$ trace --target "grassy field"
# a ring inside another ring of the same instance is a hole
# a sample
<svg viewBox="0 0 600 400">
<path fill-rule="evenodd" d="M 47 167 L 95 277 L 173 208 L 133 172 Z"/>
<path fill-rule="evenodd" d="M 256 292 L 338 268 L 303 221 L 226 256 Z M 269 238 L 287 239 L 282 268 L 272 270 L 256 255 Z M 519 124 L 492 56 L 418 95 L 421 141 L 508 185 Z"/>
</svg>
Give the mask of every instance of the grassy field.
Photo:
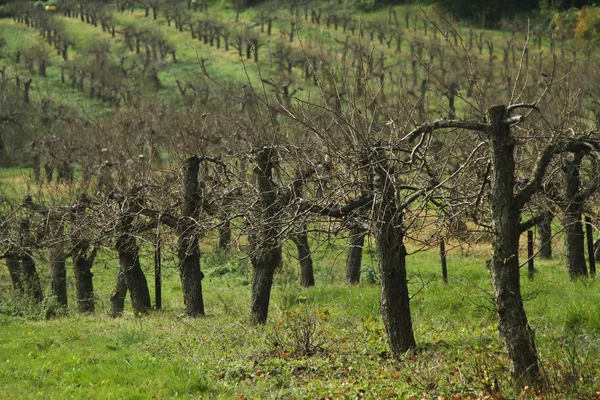
<svg viewBox="0 0 600 400">
<path fill-rule="evenodd" d="M 371 245 L 364 251 L 362 284 L 351 287 L 344 285 L 345 240 L 339 239 L 321 247 L 313 240 L 317 287 L 302 290 L 298 286 L 298 266 L 291 243 L 286 244 L 284 265 L 276 276 L 269 323 L 263 327 L 251 327 L 248 323 L 251 272 L 242 253 L 223 254 L 216 250 L 213 236 L 202 242 L 206 317 L 198 319 L 185 318 L 174 253 L 164 255 L 163 309 L 136 318 L 127 304 L 125 317 L 114 320 L 107 315 L 108 300 L 116 275 L 116 254 L 106 248 L 94 265 L 97 314 L 78 316 L 74 308 L 74 279 L 69 271 L 70 309 L 65 313 L 47 299 L 42 305 L 33 305 L 12 296 L 6 268 L 0 269 L 0 363 L 0 398 L 73 398 L 338 398 L 385 397 L 414 398 L 573 398 L 590 399 L 600 396 L 600 292 L 597 280 L 568 282 L 559 234 L 553 261 L 538 261 L 535 281 L 528 281 L 524 268 L 522 281 L 530 323 L 535 330 L 541 362 L 551 387 L 544 394 L 527 389 L 515 391 L 510 383 L 507 360 L 498 337 L 485 261 L 488 248 L 484 243 L 462 251 L 454 249 L 449 256 L 449 284 L 441 282 L 439 255 L 433 250 L 409 256 L 409 276 L 417 351 L 395 361 L 389 357 L 379 309 L 376 263 Z M 143 243 L 143 265 L 152 288 L 152 247 Z M 48 272 L 43 253 L 38 260 L 44 285 L 48 288 Z"/>
</svg>

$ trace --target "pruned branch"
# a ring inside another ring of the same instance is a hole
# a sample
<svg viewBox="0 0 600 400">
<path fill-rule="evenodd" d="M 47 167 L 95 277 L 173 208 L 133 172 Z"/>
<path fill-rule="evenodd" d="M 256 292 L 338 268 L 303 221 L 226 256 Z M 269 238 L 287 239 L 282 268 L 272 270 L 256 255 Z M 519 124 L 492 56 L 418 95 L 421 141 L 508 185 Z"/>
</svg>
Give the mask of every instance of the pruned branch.
<svg viewBox="0 0 600 400">
<path fill-rule="evenodd" d="M 337 218 L 343 218 L 347 216 L 357 209 L 361 207 L 369 205 L 373 200 L 373 196 L 363 196 L 352 200 L 342 207 L 334 206 L 324 206 L 305 201 L 299 201 L 299 211 L 307 212 L 319 215 Z"/>
<path fill-rule="evenodd" d="M 431 123 L 421 125 L 403 137 L 400 141 L 408 140 L 410 143 L 417 136 L 424 133 L 430 133 L 436 130 L 453 128 L 456 129 L 464 129 L 482 132 L 487 132 L 490 126 L 487 124 L 472 120 L 455 120 L 439 119 Z"/>
</svg>

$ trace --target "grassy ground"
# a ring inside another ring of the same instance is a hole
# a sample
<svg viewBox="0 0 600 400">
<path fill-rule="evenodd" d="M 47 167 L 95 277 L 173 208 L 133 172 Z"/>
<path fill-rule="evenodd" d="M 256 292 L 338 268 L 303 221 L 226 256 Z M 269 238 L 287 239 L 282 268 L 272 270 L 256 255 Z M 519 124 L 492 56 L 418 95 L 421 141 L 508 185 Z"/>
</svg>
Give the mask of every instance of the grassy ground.
<svg viewBox="0 0 600 400">
<path fill-rule="evenodd" d="M 213 250 L 210 238 L 203 242 L 207 317 L 193 320 L 183 316 L 182 296 L 173 255 L 166 253 L 164 267 L 163 309 L 137 319 L 130 312 L 117 321 L 107 317 L 107 302 L 116 274 L 115 255 L 106 250 L 93 268 L 98 309 L 96 315 L 80 316 L 73 311 L 74 278 L 69 277 L 71 310 L 64 316 L 47 301 L 40 307 L 12 298 L 6 269 L 0 269 L 0 360 L 3 372 L 0 376 L 0 398 L 200 398 L 354 398 L 358 397 L 445 398 L 535 398 L 538 394 L 530 390 L 514 391 L 508 378 L 507 361 L 498 338 L 494 314 L 490 308 L 489 281 L 483 257 L 455 251 L 449 258 L 450 281 L 447 286 L 440 280 L 438 255 L 433 250 L 409 257 L 410 284 L 415 333 L 419 349 L 397 361 L 389 359 L 382 323 L 379 316 L 378 288 L 374 282 L 351 287 L 343 285 L 344 241 L 314 251 L 317 286 L 308 290 L 298 288 L 298 264 L 289 254 L 276 280 L 268 324 L 263 327 L 248 327 L 249 282 L 250 272 L 242 254 L 227 256 Z M 568 283 L 561 252 L 552 261 L 538 262 L 535 282 L 522 278 L 531 326 L 536 330 L 539 353 L 552 389 L 543 398 L 592 398 L 600 395 L 600 292 L 597 281 Z M 370 269 L 372 249 L 366 249 L 363 268 L 363 281 L 378 278 Z M 145 272 L 151 276 L 150 248 L 145 247 Z M 47 268 L 41 266 L 42 276 L 47 284 Z"/>
</svg>

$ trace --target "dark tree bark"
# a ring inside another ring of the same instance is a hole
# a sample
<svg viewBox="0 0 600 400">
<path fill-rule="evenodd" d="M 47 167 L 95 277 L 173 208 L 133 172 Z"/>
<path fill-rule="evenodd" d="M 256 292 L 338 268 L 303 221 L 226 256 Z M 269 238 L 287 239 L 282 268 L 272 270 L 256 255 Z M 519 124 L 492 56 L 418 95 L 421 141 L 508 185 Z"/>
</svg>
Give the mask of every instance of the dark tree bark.
<svg viewBox="0 0 600 400">
<path fill-rule="evenodd" d="M 87 240 L 75 240 L 71 254 L 74 266 L 74 272 L 76 283 L 76 291 L 79 313 L 93 313 L 95 309 L 93 278 L 93 274 L 91 270 L 95 258 L 96 252 L 95 248 L 90 250 L 91 246 Z"/>
<path fill-rule="evenodd" d="M 515 175 L 515 162 L 514 158 L 515 140 L 506 121 L 508 117 L 507 107 L 500 105 L 488 109 L 488 118 L 490 125 L 488 132 L 492 158 L 492 178 L 491 183 L 493 224 L 494 232 L 492 260 L 489 265 L 496 307 L 499 320 L 499 331 L 508 353 L 511 374 L 516 381 L 534 384 L 540 380 L 540 371 L 535 343 L 535 333 L 529 326 L 523 304 L 520 288 L 519 252 L 520 222 L 522 208 L 528 198 L 514 195 Z"/>
<path fill-rule="evenodd" d="M 50 251 L 51 279 L 51 295 L 56 296 L 60 305 L 67 307 L 68 305 L 66 270 L 66 262 L 67 254 L 62 247 L 64 244 L 65 239 L 64 224 L 61 215 L 53 213 L 48 213 L 49 227 L 50 231 L 49 236 L 58 242 L 53 245 Z"/>
<path fill-rule="evenodd" d="M 79 313 L 94 313 L 95 307 L 92 267 L 98 250 L 97 246 L 92 246 L 89 240 L 82 238 L 80 229 L 85 223 L 85 216 L 87 199 L 83 198 L 71 209 L 71 256 L 74 267 L 74 272 L 76 283 L 76 293 Z"/>
<path fill-rule="evenodd" d="M 116 241 L 115 247 L 119 256 L 119 265 L 125 277 L 135 315 L 145 314 L 151 307 L 151 301 L 147 281 L 140 264 L 139 255 L 139 249 L 136 238 L 133 233 L 133 225 L 135 217 L 140 208 L 138 204 L 137 193 L 132 192 L 125 202 L 124 208 L 125 212 L 120 216 L 117 229 L 119 234 Z"/>
<path fill-rule="evenodd" d="M 119 266 L 116 282 L 115 288 L 110 296 L 110 316 L 113 318 L 117 318 L 123 315 L 125 301 L 127 293 L 127 282 L 123 271 Z"/>
<path fill-rule="evenodd" d="M 204 315 L 204 306 L 201 280 L 205 277 L 200 268 L 200 261 L 199 234 L 197 222 L 200 217 L 203 204 L 202 191 L 199 184 L 199 167 L 202 157 L 192 156 L 185 163 L 183 213 L 183 218 L 178 218 L 168 213 L 147 209 L 139 209 L 142 214 L 153 218 L 175 230 L 179 236 L 178 246 L 179 270 L 186 311 L 189 316 L 196 317 Z"/>
<path fill-rule="evenodd" d="M 363 228 L 359 226 L 356 226 L 351 229 L 349 248 L 346 264 L 346 282 L 349 284 L 358 284 L 360 280 L 363 250 L 365 238 L 367 231 Z"/>
<path fill-rule="evenodd" d="M 596 276 L 596 263 L 594 247 L 593 230 L 592 219 L 590 216 L 586 216 L 585 219 L 586 239 L 588 255 L 589 268 L 590 276 Z"/>
<path fill-rule="evenodd" d="M 117 238 L 116 245 L 116 249 L 119 255 L 119 263 L 124 275 L 130 294 L 133 310 L 136 315 L 145 314 L 151 307 L 151 301 L 146 278 L 141 268 L 139 257 L 139 248 L 135 237 L 130 233 L 124 233 Z"/>
<path fill-rule="evenodd" d="M 184 189 L 184 200 L 183 217 L 179 222 L 179 243 L 178 254 L 180 262 L 179 268 L 187 314 L 191 316 L 200 316 L 204 315 L 204 307 L 202 289 L 202 279 L 205 277 L 200 268 L 200 255 L 198 231 L 195 221 L 199 219 L 202 206 L 202 192 L 198 183 L 200 159 L 194 156 L 186 160 L 185 166 Z"/>
<path fill-rule="evenodd" d="M 19 228 L 21 251 L 20 257 L 21 265 L 21 279 L 25 293 L 36 302 L 41 302 L 43 298 L 43 293 L 39 276 L 37 272 L 36 265 L 33 255 L 29 247 L 32 241 L 30 233 L 30 225 L 29 220 L 25 219 L 19 222 Z"/>
<path fill-rule="evenodd" d="M 41 163 L 40 156 L 38 152 L 34 150 L 34 153 L 32 159 L 32 164 L 33 176 L 34 180 L 36 183 L 40 183 L 41 173 Z"/>
<path fill-rule="evenodd" d="M 14 290 L 19 293 L 23 294 L 22 271 L 21 263 L 19 258 L 13 255 L 8 255 L 6 258 L 6 264 L 8 269 L 12 284 Z"/>
<path fill-rule="evenodd" d="M 567 269 L 571 280 L 588 276 L 587 266 L 585 259 L 585 240 L 582 221 L 582 211 L 585 198 L 580 196 L 581 181 L 579 172 L 584 153 L 576 153 L 573 161 L 565 161 L 564 171 L 565 177 L 565 190 L 564 199 L 566 203 L 564 215 L 564 220 Z"/>
<path fill-rule="evenodd" d="M 154 262 L 155 266 L 155 309 L 159 311 L 162 307 L 162 270 L 161 241 L 160 236 L 158 233 L 155 244 Z"/>
<path fill-rule="evenodd" d="M 57 297 L 58 303 L 62 306 L 67 307 L 68 305 L 66 270 L 66 254 L 60 249 L 52 249 L 50 254 L 51 274 L 51 294 Z"/>
<path fill-rule="evenodd" d="M 36 264 L 32 254 L 28 250 L 27 249 L 21 257 L 22 271 L 22 277 L 23 285 L 25 289 L 25 293 L 29 296 L 36 302 L 41 302 L 43 299 L 43 293 L 38 273 L 37 274 Z"/>
<path fill-rule="evenodd" d="M 539 257 L 542 259 L 552 259 L 552 228 L 551 224 L 552 222 L 552 218 L 548 218 L 543 221 L 538 225 L 539 239 Z"/>
<path fill-rule="evenodd" d="M 306 227 L 305 225 L 302 231 L 297 234 L 293 239 L 298 251 L 298 256 L 300 264 L 300 285 L 305 288 L 314 286 L 315 284 L 313 265 Z"/>
<path fill-rule="evenodd" d="M 229 249 L 231 242 L 232 233 L 231 232 L 231 225 L 229 217 L 227 214 L 224 214 L 222 218 L 222 222 L 218 229 L 219 233 L 219 241 L 218 245 L 221 250 L 225 251 Z"/>
<path fill-rule="evenodd" d="M 277 156 L 273 148 L 263 148 L 256 155 L 255 161 L 256 165 L 253 170 L 259 195 L 258 208 L 255 212 L 253 218 L 256 225 L 253 232 L 249 235 L 249 241 L 251 252 L 250 258 L 253 270 L 250 323 L 255 324 L 266 324 L 274 273 L 281 263 L 282 259 L 282 247 L 279 239 L 281 228 L 278 218 L 282 206 L 278 203 L 275 191 L 275 185 L 272 179 L 272 172 Z"/>
<path fill-rule="evenodd" d="M 147 281 L 140 264 L 139 255 L 139 248 L 137 244 L 137 240 L 134 234 L 134 220 L 141 208 L 137 190 L 132 190 L 129 194 L 123 201 L 123 212 L 119 217 L 117 227 L 117 238 L 115 244 L 115 248 L 118 253 L 119 259 L 119 273 L 123 274 L 129 292 L 134 313 L 137 316 L 144 314 L 151 308 L 151 301 Z M 118 297 L 123 289 L 118 287 L 115 290 Z M 117 286 L 121 283 L 117 279 Z"/>
<path fill-rule="evenodd" d="M 47 183 L 50 183 L 52 180 L 54 168 L 53 164 L 50 162 L 46 162 L 44 165 L 45 174 Z"/>
<path fill-rule="evenodd" d="M 375 232 L 381 281 L 381 312 L 386 331 L 388 343 L 393 356 L 398 357 L 416 346 L 412 325 L 410 309 L 406 265 L 406 250 L 404 245 L 403 218 L 402 210 L 398 208 L 393 178 L 389 171 L 387 155 L 383 149 L 375 149 L 374 156 L 375 173 L 378 178 L 376 187 L 378 203 L 374 208 L 376 212 L 374 216 L 375 222 Z"/>
</svg>

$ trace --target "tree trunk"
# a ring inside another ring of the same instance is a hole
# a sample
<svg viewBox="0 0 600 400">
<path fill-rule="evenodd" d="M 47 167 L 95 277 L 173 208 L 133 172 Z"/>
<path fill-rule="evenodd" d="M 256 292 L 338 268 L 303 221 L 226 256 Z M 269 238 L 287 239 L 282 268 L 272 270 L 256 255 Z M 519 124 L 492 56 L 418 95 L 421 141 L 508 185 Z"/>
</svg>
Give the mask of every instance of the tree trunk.
<svg viewBox="0 0 600 400">
<path fill-rule="evenodd" d="M 584 153 L 577 153 L 572 161 L 565 161 L 564 171 L 565 175 L 565 193 L 564 198 L 566 202 L 565 216 L 564 220 L 567 269 L 571 280 L 588 276 L 587 266 L 585 260 L 585 239 L 583 231 L 582 219 L 583 199 L 580 199 L 578 195 L 581 187 L 580 173 L 579 172 Z"/>
<path fill-rule="evenodd" d="M 60 305 L 66 307 L 68 306 L 67 290 L 66 267 L 66 255 L 59 249 L 52 249 L 50 254 L 51 272 L 51 295 L 56 296 Z"/>
<path fill-rule="evenodd" d="M 47 183 L 50 183 L 52 180 L 54 168 L 52 164 L 48 162 L 44 164 L 44 166 L 45 174 Z"/>
<path fill-rule="evenodd" d="M 135 237 L 128 232 L 122 234 L 117 238 L 116 245 L 116 249 L 119 255 L 119 262 L 120 268 L 123 272 L 130 295 L 134 314 L 138 316 L 145 313 L 151 309 L 151 301 L 146 278 L 141 268 L 139 257 L 139 248 Z"/>
<path fill-rule="evenodd" d="M 273 148 L 263 148 L 256 156 L 255 162 L 256 164 L 253 170 L 259 195 L 258 209 L 252 216 L 256 225 L 253 232 L 249 236 L 249 241 L 251 252 L 250 258 L 253 269 L 251 304 L 251 313 L 250 320 L 251 324 L 262 324 L 266 323 L 274 273 L 281 263 L 282 259 L 282 248 L 279 238 L 281 230 L 279 219 L 279 214 L 281 210 L 281 206 L 277 201 L 275 185 L 272 179 L 272 170 L 277 157 Z"/>
<path fill-rule="evenodd" d="M 509 356 L 510 371 L 516 381 L 527 384 L 534 384 L 541 380 L 534 332 L 529 326 L 523 304 L 520 288 L 519 251 L 519 222 L 523 204 L 518 204 L 514 197 L 515 171 L 514 151 L 515 141 L 510 132 L 510 126 L 506 123 L 507 108 L 502 105 L 493 107 L 488 110 L 488 119 L 491 125 L 489 142 L 492 155 L 492 183 L 491 181 L 493 225 L 495 233 L 493 244 L 492 260 L 489 266 L 494 296 L 499 322 L 499 331 Z"/>
<path fill-rule="evenodd" d="M 41 173 L 41 163 L 40 156 L 36 151 L 33 156 L 32 159 L 32 163 L 33 175 L 35 183 L 40 183 Z M 2 150 L 1 146 L 0 148 L 0 152 Z"/>
<path fill-rule="evenodd" d="M 201 282 L 204 276 L 200 269 L 200 253 L 196 235 L 192 233 L 193 238 L 181 237 L 179 242 L 180 274 L 182 284 L 182 288 L 184 296 L 184 302 L 186 306 L 186 311 L 189 316 L 195 317 L 204 315 L 204 307 Z M 193 226 L 188 229 L 194 229 Z"/>
<path fill-rule="evenodd" d="M 582 222 L 582 214 L 576 212 L 572 213 L 566 212 L 564 220 L 565 235 L 566 257 L 567 268 L 571 281 L 581 277 L 588 277 L 588 272 L 585 257 L 585 240 Z"/>
<path fill-rule="evenodd" d="M 387 156 L 383 149 L 377 149 L 375 155 L 376 174 L 379 178 L 377 188 L 379 203 L 375 208 L 376 212 L 375 218 L 376 222 L 375 234 L 378 254 L 381 285 L 380 297 L 382 318 L 386 329 L 388 343 L 392 355 L 397 358 L 416 346 L 412 325 L 410 309 L 406 265 L 406 251 L 403 244 L 404 234 L 402 226 L 403 220 L 402 210 L 397 209 L 395 183 L 389 171 Z"/>
<path fill-rule="evenodd" d="M 36 265 L 35 261 L 30 253 L 27 250 L 21 258 L 22 270 L 22 276 L 23 284 L 25 289 L 25 293 L 29 296 L 36 302 L 41 302 L 43 299 L 43 293 L 39 276 L 36 269 Z"/>
<path fill-rule="evenodd" d="M 159 311 L 162 307 L 162 269 L 161 242 L 159 234 L 157 235 L 155 246 L 154 260 L 155 266 L 155 309 Z"/>
<path fill-rule="evenodd" d="M 72 253 L 72 257 L 74 266 L 74 272 L 76 283 L 76 291 L 79 313 L 93 313 L 95 310 L 94 291 L 93 284 L 93 274 L 91 270 L 94 259 L 87 256 L 87 252 L 90 246 L 86 243 L 76 244 Z"/>
<path fill-rule="evenodd" d="M 72 208 L 71 215 L 71 256 L 74 267 L 74 272 L 76 283 L 76 293 L 79 313 L 93 313 L 95 310 L 95 305 L 92 268 L 97 253 L 98 247 L 93 245 L 86 239 L 81 237 L 83 228 L 86 224 L 85 218 L 86 208 L 88 201 L 85 197 L 82 197 L 76 206 Z"/>
<path fill-rule="evenodd" d="M 179 268 L 187 314 L 194 317 L 200 316 L 204 315 L 204 307 L 202 289 L 202 279 L 205 277 L 200 268 L 200 256 L 199 241 L 196 223 L 199 219 L 202 206 L 202 193 L 198 182 L 200 161 L 198 157 L 194 156 L 186 160 L 185 170 L 184 193 L 184 204 L 183 217 L 179 224 L 179 244 L 178 253 L 180 262 Z"/>
<path fill-rule="evenodd" d="M 222 224 L 218 227 L 219 235 L 219 243 L 218 245 L 221 250 L 225 251 L 229 249 L 231 242 L 231 225 L 229 217 L 226 213 L 222 218 Z"/>
<path fill-rule="evenodd" d="M 551 225 L 552 221 L 552 218 L 548 218 L 540 223 L 538 226 L 539 235 L 539 257 L 542 259 L 552 259 L 552 229 Z"/>
<path fill-rule="evenodd" d="M 349 249 L 346 264 L 346 282 L 349 284 L 358 284 L 360 281 L 363 248 L 366 234 L 366 230 L 360 226 L 352 227 L 350 238 Z"/>
<path fill-rule="evenodd" d="M 110 296 L 110 302 L 111 306 L 110 311 L 110 316 L 114 318 L 122 317 L 124 309 L 124 305 L 127 293 L 127 284 L 125 275 L 120 267 L 117 276 L 115 288 Z"/>
<path fill-rule="evenodd" d="M 137 316 L 144 314 L 151 309 L 151 301 L 147 281 L 141 266 L 139 258 L 139 248 L 136 237 L 133 233 L 134 218 L 140 210 L 140 199 L 137 192 L 134 189 L 128 196 L 124 205 L 124 212 L 119 218 L 117 229 L 118 235 L 115 245 L 119 258 L 120 271 L 124 274 L 127 287 L 129 291 L 134 313 Z"/>
<path fill-rule="evenodd" d="M 20 260 L 14 256 L 6 256 L 6 264 L 8 269 L 12 284 L 14 290 L 19 293 L 23 293 L 22 274 L 22 269 Z"/>
<path fill-rule="evenodd" d="M 265 324 L 267 320 L 270 297 L 273 282 L 274 272 L 279 265 L 281 260 L 277 259 L 277 255 L 272 252 L 260 258 L 253 258 L 252 264 L 254 269 L 252 281 L 251 308 L 251 324 L 255 325 L 260 324 Z"/>
<path fill-rule="evenodd" d="M 303 229 L 293 240 L 297 247 L 300 266 L 300 285 L 303 287 L 311 287 L 315 285 L 313 265 L 308 239 L 308 235 L 306 231 L 306 227 L 304 225 Z"/>
</svg>

